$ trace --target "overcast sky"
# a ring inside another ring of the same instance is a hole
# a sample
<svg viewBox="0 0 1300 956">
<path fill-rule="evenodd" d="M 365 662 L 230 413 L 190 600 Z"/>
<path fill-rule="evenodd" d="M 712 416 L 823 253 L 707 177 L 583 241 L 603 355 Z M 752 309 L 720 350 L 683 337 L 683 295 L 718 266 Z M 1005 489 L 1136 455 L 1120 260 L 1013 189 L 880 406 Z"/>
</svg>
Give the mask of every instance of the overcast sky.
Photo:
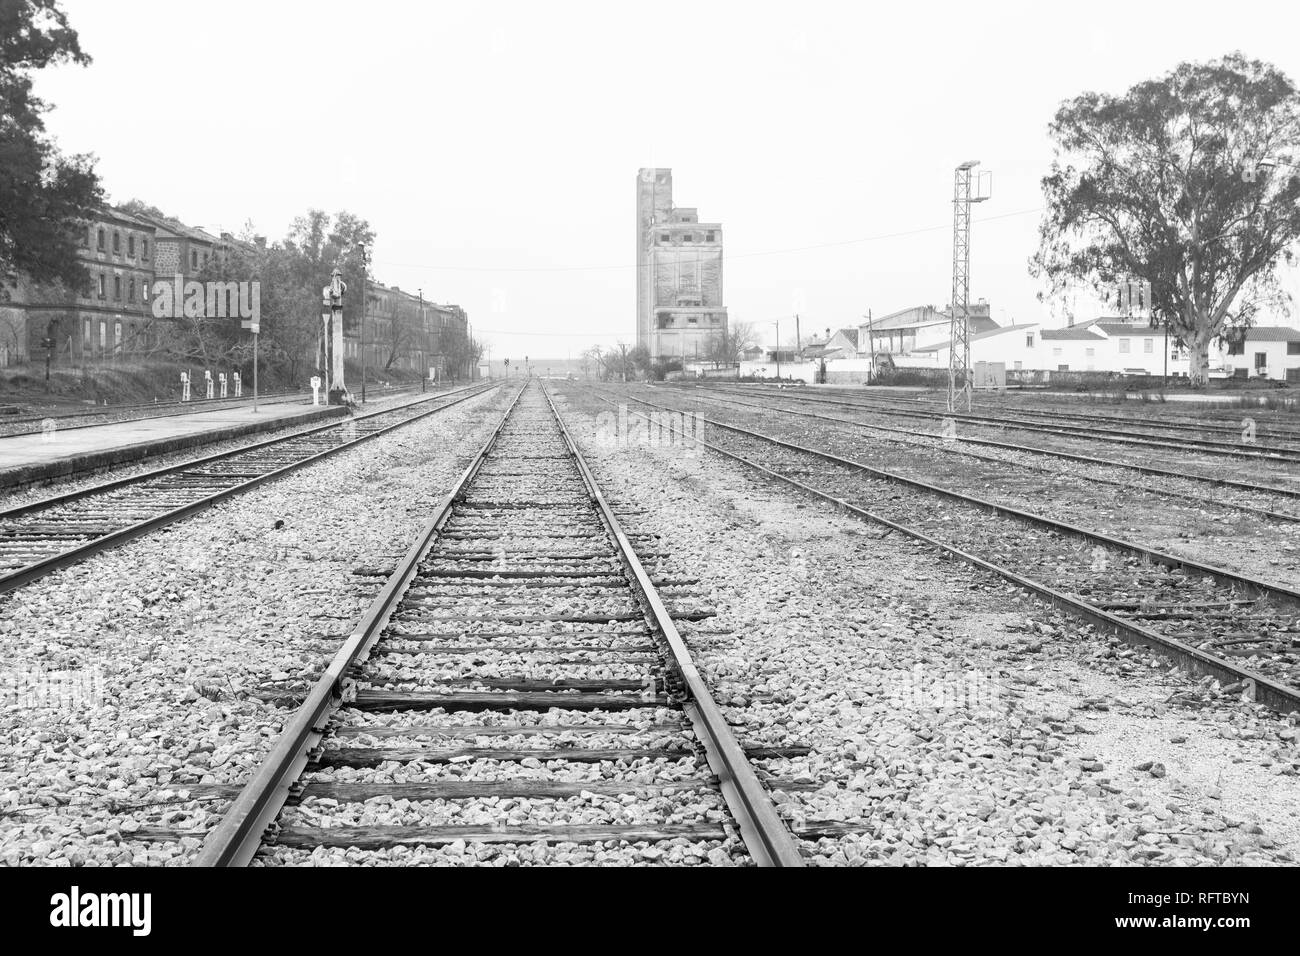
<svg viewBox="0 0 1300 956">
<path fill-rule="evenodd" d="M 46 71 L 37 90 L 56 106 L 48 125 L 66 152 L 94 152 L 110 200 L 143 199 L 196 226 L 238 232 L 249 219 L 258 232 L 279 239 L 295 216 L 312 207 L 358 213 L 375 227 L 374 274 L 381 281 L 464 307 L 494 356 L 562 357 L 595 343 L 634 342 L 634 186 L 639 166 L 672 167 L 676 202 L 725 227 L 725 301 L 733 320 L 782 321 L 782 337 L 800 312 L 804 334 L 919 304 L 945 305 L 951 287 L 951 170 L 971 158 L 993 173 L 993 198 L 975 209 L 971 298 L 987 297 L 999 322 L 1053 320 L 1024 264 L 1035 249 L 1042 177 L 1052 156 L 1045 128 L 1060 101 L 1089 89 L 1119 92 L 1186 59 L 1208 59 L 1238 48 L 1300 78 L 1300 18 L 1293 3 L 1074 3 L 1050 14 L 1042 3 L 880 4 L 760 3 L 468 3 L 143 0 L 63 0 L 93 66 Z"/>
</svg>

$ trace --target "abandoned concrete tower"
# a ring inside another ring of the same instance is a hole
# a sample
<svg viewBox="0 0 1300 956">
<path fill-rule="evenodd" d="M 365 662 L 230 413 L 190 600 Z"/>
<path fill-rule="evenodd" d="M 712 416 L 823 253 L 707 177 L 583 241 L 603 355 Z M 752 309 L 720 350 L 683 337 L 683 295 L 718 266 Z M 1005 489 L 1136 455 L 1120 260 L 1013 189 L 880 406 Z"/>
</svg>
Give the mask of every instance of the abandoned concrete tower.
<svg viewBox="0 0 1300 956">
<path fill-rule="evenodd" d="M 637 180 L 637 344 L 647 346 L 652 358 L 705 359 L 710 353 L 710 341 L 727 331 L 727 315 L 723 300 L 723 264 L 722 229 L 719 223 L 699 223 L 696 209 L 672 206 L 672 170 L 664 168 L 641 168 Z"/>
</svg>

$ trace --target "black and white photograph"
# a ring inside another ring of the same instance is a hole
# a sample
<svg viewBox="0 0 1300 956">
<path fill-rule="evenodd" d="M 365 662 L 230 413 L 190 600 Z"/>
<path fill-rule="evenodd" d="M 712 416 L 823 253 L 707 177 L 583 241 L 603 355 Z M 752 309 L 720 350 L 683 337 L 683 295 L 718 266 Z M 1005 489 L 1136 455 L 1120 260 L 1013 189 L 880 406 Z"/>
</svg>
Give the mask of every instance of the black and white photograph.
<svg viewBox="0 0 1300 956">
<path fill-rule="evenodd" d="M 1300 19 L 1286 3 L 1028 3 L 441 2 L 0 0 L 0 867 L 31 900 L 0 903 L 8 922 L 95 938 L 172 940 L 184 893 L 276 893 L 359 894 L 398 884 L 416 915 L 439 892 L 551 891 L 578 926 L 587 910 L 577 869 L 694 869 L 715 908 L 734 868 L 859 869 L 802 891 L 852 894 L 881 917 L 928 888 L 968 900 L 1019 895 L 1052 932 L 1239 945 L 1292 919 L 1277 898 L 1300 854 Z M 243 915 L 190 898 L 184 920 L 248 929 Z M 652 872 L 592 887 L 620 895 Z M 330 920 L 361 926 L 366 912 L 340 906 Z M 466 869 L 520 869 L 490 882 Z"/>
</svg>

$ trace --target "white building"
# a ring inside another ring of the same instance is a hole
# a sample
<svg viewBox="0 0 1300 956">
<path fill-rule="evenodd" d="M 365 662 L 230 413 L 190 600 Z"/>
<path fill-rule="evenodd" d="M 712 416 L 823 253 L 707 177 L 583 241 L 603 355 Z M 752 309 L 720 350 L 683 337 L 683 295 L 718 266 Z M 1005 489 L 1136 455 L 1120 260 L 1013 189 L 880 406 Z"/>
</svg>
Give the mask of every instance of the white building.
<svg viewBox="0 0 1300 956">
<path fill-rule="evenodd" d="M 1226 375 L 1241 378 L 1263 378 L 1300 383 L 1300 330 L 1279 326 L 1260 326 L 1247 330 L 1243 339 L 1236 343 L 1219 343 L 1217 357 Z M 1214 367 L 1216 354 L 1212 350 L 1211 363 Z"/>
</svg>

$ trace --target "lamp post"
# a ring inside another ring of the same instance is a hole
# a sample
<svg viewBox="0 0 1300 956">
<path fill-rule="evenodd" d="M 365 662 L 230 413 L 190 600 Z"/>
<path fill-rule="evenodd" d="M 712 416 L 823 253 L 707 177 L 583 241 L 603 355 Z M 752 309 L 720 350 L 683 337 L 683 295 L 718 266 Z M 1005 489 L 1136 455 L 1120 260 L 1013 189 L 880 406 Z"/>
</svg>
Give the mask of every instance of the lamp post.
<svg viewBox="0 0 1300 956">
<path fill-rule="evenodd" d="M 362 245 L 360 249 L 362 269 L 361 282 L 361 318 L 360 333 L 361 355 L 361 402 L 365 405 L 366 399 L 367 358 L 366 328 L 367 294 L 366 285 L 368 269 L 368 256 L 366 247 Z"/>
<path fill-rule="evenodd" d="M 346 404 L 347 400 L 344 371 L 344 350 L 342 316 L 343 299 L 347 286 L 343 280 L 341 271 L 337 267 L 331 272 L 330 284 L 322 289 L 322 305 L 329 309 L 328 318 L 330 324 L 331 360 L 331 379 L 329 385 L 328 399 L 330 404 Z"/>
</svg>

